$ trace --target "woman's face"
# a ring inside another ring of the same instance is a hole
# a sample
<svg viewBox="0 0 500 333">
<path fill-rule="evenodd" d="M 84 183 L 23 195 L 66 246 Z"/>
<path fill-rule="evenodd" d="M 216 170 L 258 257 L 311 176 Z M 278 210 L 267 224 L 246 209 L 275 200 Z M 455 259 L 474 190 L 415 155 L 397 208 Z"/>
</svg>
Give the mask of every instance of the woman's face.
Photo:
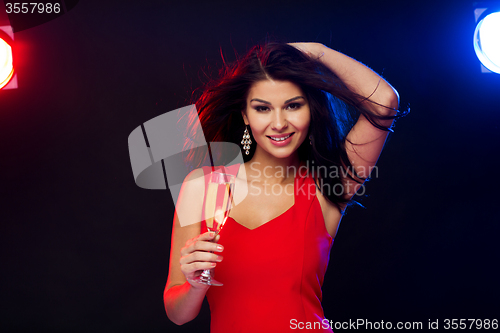
<svg viewBox="0 0 500 333">
<path fill-rule="evenodd" d="M 310 121 L 310 112 L 309 105 L 302 90 L 295 84 L 289 81 L 262 80 L 254 83 L 248 92 L 246 112 L 242 112 L 245 124 L 250 127 L 254 138 L 257 144 L 257 149 L 261 149 L 273 156 L 279 158 L 287 158 L 297 151 L 297 150 L 307 137 Z"/>
</svg>

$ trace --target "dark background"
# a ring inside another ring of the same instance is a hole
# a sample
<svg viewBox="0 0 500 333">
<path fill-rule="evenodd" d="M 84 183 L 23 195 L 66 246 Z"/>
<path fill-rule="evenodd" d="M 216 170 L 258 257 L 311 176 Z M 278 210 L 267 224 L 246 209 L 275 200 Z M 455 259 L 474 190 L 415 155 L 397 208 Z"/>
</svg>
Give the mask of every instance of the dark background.
<svg viewBox="0 0 500 333">
<path fill-rule="evenodd" d="M 209 311 L 206 307 L 195 321 L 178 328 L 164 314 L 162 295 L 167 276 L 173 204 L 168 191 L 143 190 L 134 184 L 126 140 L 133 129 L 154 117 L 188 104 L 191 90 L 199 86 L 202 69 L 210 71 L 221 65 L 221 50 L 228 61 L 269 37 L 284 41 L 317 41 L 354 57 L 383 75 L 400 92 L 402 108 L 412 107 L 410 115 L 399 122 L 380 159 L 378 177 L 369 182 L 365 208 L 353 208 L 344 219 L 334 244 L 324 287 L 324 315 L 335 322 L 362 319 L 374 321 L 422 321 L 457 318 L 500 319 L 499 246 L 500 227 L 497 211 L 499 162 L 500 74 L 482 74 L 472 47 L 472 36 L 475 26 L 472 1 L 309 1 L 187 2 L 181 5 L 166 1 L 81 1 L 75 8 L 55 20 L 15 34 L 18 89 L 0 91 L 0 246 L 1 260 L 0 291 L 0 330 L 27 332 L 209 332 Z"/>
</svg>

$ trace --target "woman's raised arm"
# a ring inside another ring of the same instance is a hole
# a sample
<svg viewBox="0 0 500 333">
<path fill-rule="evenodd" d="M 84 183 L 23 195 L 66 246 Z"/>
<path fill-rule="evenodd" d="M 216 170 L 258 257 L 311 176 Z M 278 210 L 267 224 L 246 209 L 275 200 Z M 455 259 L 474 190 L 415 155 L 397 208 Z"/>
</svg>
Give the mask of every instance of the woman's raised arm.
<svg viewBox="0 0 500 333">
<path fill-rule="evenodd" d="M 395 116 L 399 107 L 399 95 L 393 87 L 379 75 L 361 63 L 343 54 L 318 43 L 291 43 L 291 45 L 312 57 L 318 59 L 338 76 L 350 90 L 360 96 L 359 100 L 364 108 L 380 116 Z M 362 113 L 358 120 L 347 135 L 346 144 L 346 150 L 350 161 L 358 176 L 362 178 L 367 178 L 374 167 L 382 150 L 389 132 L 373 126 Z M 362 184 L 346 179 L 347 197 L 352 197 Z M 388 128 L 392 125 L 393 119 L 374 119 L 379 125 Z"/>
</svg>

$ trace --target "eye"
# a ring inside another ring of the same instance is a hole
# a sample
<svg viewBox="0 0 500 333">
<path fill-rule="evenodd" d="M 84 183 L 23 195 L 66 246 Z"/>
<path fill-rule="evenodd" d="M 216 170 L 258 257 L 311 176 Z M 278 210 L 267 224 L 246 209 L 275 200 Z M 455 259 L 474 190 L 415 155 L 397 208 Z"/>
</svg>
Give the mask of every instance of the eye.
<svg viewBox="0 0 500 333">
<path fill-rule="evenodd" d="M 290 103 L 292 104 L 288 104 L 287 107 L 288 110 L 295 110 L 300 108 L 301 106 L 301 104 L 299 103 Z"/>
<path fill-rule="evenodd" d="M 258 112 L 264 112 L 269 110 L 270 109 L 266 106 L 259 105 L 261 106 L 255 106 L 254 109 Z"/>
</svg>

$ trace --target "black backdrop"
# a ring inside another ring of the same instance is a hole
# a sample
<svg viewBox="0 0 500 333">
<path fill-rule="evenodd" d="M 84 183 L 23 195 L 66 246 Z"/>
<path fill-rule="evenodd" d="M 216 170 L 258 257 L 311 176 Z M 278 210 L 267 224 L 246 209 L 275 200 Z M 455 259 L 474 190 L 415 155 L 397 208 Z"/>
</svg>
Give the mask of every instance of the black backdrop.
<svg viewBox="0 0 500 333">
<path fill-rule="evenodd" d="M 189 2 L 175 4 L 164 1 L 81 1 L 76 7 L 56 20 L 15 34 L 18 89 L 0 91 L 0 161 L 1 225 L 0 327 L 3 331 L 50 332 L 208 332 L 209 318 L 208 308 L 193 322 L 178 328 L 163 313 L 162 294 L 168 271 L 169 245 L 173 206 L 169 191 L 142 190 L 134 184 L 126 140 L 130 132 L 142 123 L 158 115 L 188 104 L 191 89 L 200 85 L 201 68 L 210 71 L 221 64 L 221 49 L 227 60 L 270 37 L 285 41 L 318 41 L 343 52 L 371 66 L 399 90 L 402 107 L 411 106 L 411 114 L 399 122 L 379 161 L 379 176 L 368 184 L 369 197 L 362 201 L 366 208 L 353 208 L 343 220 L 334 245 L 324 287 L 325 317 L 338 322 L 360 319 L 375 321 L 422 321 L 426 327 L 429 320 L 452 318 L 500 319 L 498 274 L 500 226 L 496 210 L 499 156 L 500 74 L 482 74 L 471 44 L 474 22 L 472 2 L 451 0 L 435 2 L 378 1 L 313 1 Z"/>
</svg>

